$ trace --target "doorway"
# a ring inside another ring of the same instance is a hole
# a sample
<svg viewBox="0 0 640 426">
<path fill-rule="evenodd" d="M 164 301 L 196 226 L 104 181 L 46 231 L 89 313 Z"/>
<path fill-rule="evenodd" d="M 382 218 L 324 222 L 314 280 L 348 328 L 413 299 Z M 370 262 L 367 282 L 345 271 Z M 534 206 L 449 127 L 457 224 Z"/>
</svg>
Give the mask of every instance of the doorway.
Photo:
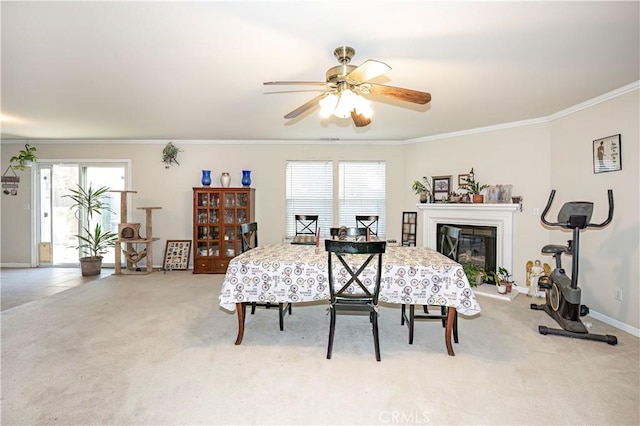
<svg viewBox="0 0 640 426">
<path fill-rule="evenodd" d="M 73 201 L 63 196 L 69 193 L 68 189 L 79 185 L 86 189 L 91 186 L 95 189 L 106 186 L 113 190 L 124 190 L 127 184 L 127 174 L 128 164 L 124 162 L 108 162 L 104 163 L 84 162 L 61 162 L 51 163 L 38 161 L 36 225 L 38 266 L 58 266 L 63 267 L 78 266 L 80 254 L 78 250 L 79 241 L 76 236 L 82 229 L 81 222 L 70 208 Z M 120 197 L 115 195 L 109 199 L 109 206 L 112 212 L 97 218 L 103 227 L 117 233 L 120 220 Z M 103 266 L 114 266 L 114 249 L 112 248 L 103 256 Z"/>
</svg>

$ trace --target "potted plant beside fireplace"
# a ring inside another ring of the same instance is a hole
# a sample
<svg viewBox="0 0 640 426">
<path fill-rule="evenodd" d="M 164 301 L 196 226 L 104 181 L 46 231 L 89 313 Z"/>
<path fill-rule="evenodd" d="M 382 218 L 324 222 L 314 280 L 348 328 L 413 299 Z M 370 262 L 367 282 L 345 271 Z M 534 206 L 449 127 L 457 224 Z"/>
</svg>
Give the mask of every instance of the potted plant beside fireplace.
<svg viewBox="0 0 640 426">
<path fill-rule="evenodd" d="M 512 287 L 516 283 L 511 279 L 512 275 L 506 268 L 502 267 L 498 267 L 498 270 L 490 273 L 494 278 L 497 289 L 500 294 L 510 293 L 512 291 Z"/>
<path fill-rule="evenodd" d="M 475 175 L 473 167 L 469 172 L 469 176 L 461 179 L 464 181 L 464 185 L 462 188 L 467 190 L 468 193 L 472 195 L 473 203 L 484 203 L 484 195 L 480 193 L 491 185 L 485 184 L 481 184 L 475 180 Z"/>
<path fill-rule="evenodd" d="M 82 186 L 78 185 L 76 189 L 68 189 L 72 193 L 62 196 L 71 199 L 74 203 L 70 208 L 81 222 L 82 231 L 76 235 L 80 242 L 78 248 L 81 254 L 80 263 L 83 276 L 99 275 L 101 270 L 103 256 L 109 248 L 114 246 L 118 235 L 102 227 L 100 221 L 96 222 L 94 228 L 91 230 L 91 223 L 94 215 L 101 216 L 105 212 L 112 212 L 105 199 L 108 197 L 109 188 L 105 186 L 94 190 L 91 185 L 85 190 Z"/>
</svg>

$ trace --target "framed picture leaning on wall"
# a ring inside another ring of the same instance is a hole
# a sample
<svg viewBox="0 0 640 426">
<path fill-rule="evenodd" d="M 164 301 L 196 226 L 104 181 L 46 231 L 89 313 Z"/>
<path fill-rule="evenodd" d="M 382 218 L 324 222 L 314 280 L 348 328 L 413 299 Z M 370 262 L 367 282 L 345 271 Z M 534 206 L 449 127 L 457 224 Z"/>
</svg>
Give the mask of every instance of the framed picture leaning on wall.
<svg viewBox="0 0 640 426">
<path fill-rule="evenodd" d="M 442 201 L 447 200 L 449 192 L 452 192 L 451 187 L 451 176 L 433 176 L 432 179 L 432 185 L 434 200 L 438 201 Z"/>
<path fill-rule="evenodd" d="M 188 269 L 191 250 L 191 240 L 167 240 L 166 244 L 163 268 L 165 270 L 184 270 Z"/>
</svg>

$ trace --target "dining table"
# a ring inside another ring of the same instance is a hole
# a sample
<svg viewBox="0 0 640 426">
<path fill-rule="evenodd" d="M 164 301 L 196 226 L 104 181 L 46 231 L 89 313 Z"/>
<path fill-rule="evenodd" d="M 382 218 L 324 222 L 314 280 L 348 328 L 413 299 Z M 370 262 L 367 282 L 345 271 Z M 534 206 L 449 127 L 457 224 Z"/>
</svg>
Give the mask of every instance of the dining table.
<svg viewBox="0 0 640 426">
<path fill-rule="evenodd" d="M 244 337 L 246 303 L 256 302 L 276 304 L 307 302 L 329 300 L 327 254 L 322 241 L 315 246 L 280 243 L 260 246 L 247 251 L 230 260 L 219 296 L 219 306 L 225 310 L 237 312 L 238 332 L 235 344 L 240 345 Z M 388 245 L 384 254 L 379 302 L 394 304 L 447 306 L 448 316 L 445 328 L 445 342 L 448 354 L 454 356 L 451 338 L 455 311 L 463 315 L 476 315 L 481 309 L 462 267 L 459 263 L 428 247 L 414 247 Z M 370 266 L 363 274 L 375 274 L 375 269 Z"/>
</svg>

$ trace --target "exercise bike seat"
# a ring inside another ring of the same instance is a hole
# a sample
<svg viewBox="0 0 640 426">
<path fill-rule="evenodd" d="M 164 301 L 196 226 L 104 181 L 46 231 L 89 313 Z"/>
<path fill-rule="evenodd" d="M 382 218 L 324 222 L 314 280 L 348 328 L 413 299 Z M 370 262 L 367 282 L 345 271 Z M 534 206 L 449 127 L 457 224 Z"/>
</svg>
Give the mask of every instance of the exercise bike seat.
<svg viewBox="0 0 640 426">
<path fill-rule="evenodd" d="M 552 244 L 548 245 L 544 245 L 541 251 L 544 254 L 555 254 L 568 253 L 570 252 L 568 246 L 562 245 L 557 245 Z"/>
</svg>

